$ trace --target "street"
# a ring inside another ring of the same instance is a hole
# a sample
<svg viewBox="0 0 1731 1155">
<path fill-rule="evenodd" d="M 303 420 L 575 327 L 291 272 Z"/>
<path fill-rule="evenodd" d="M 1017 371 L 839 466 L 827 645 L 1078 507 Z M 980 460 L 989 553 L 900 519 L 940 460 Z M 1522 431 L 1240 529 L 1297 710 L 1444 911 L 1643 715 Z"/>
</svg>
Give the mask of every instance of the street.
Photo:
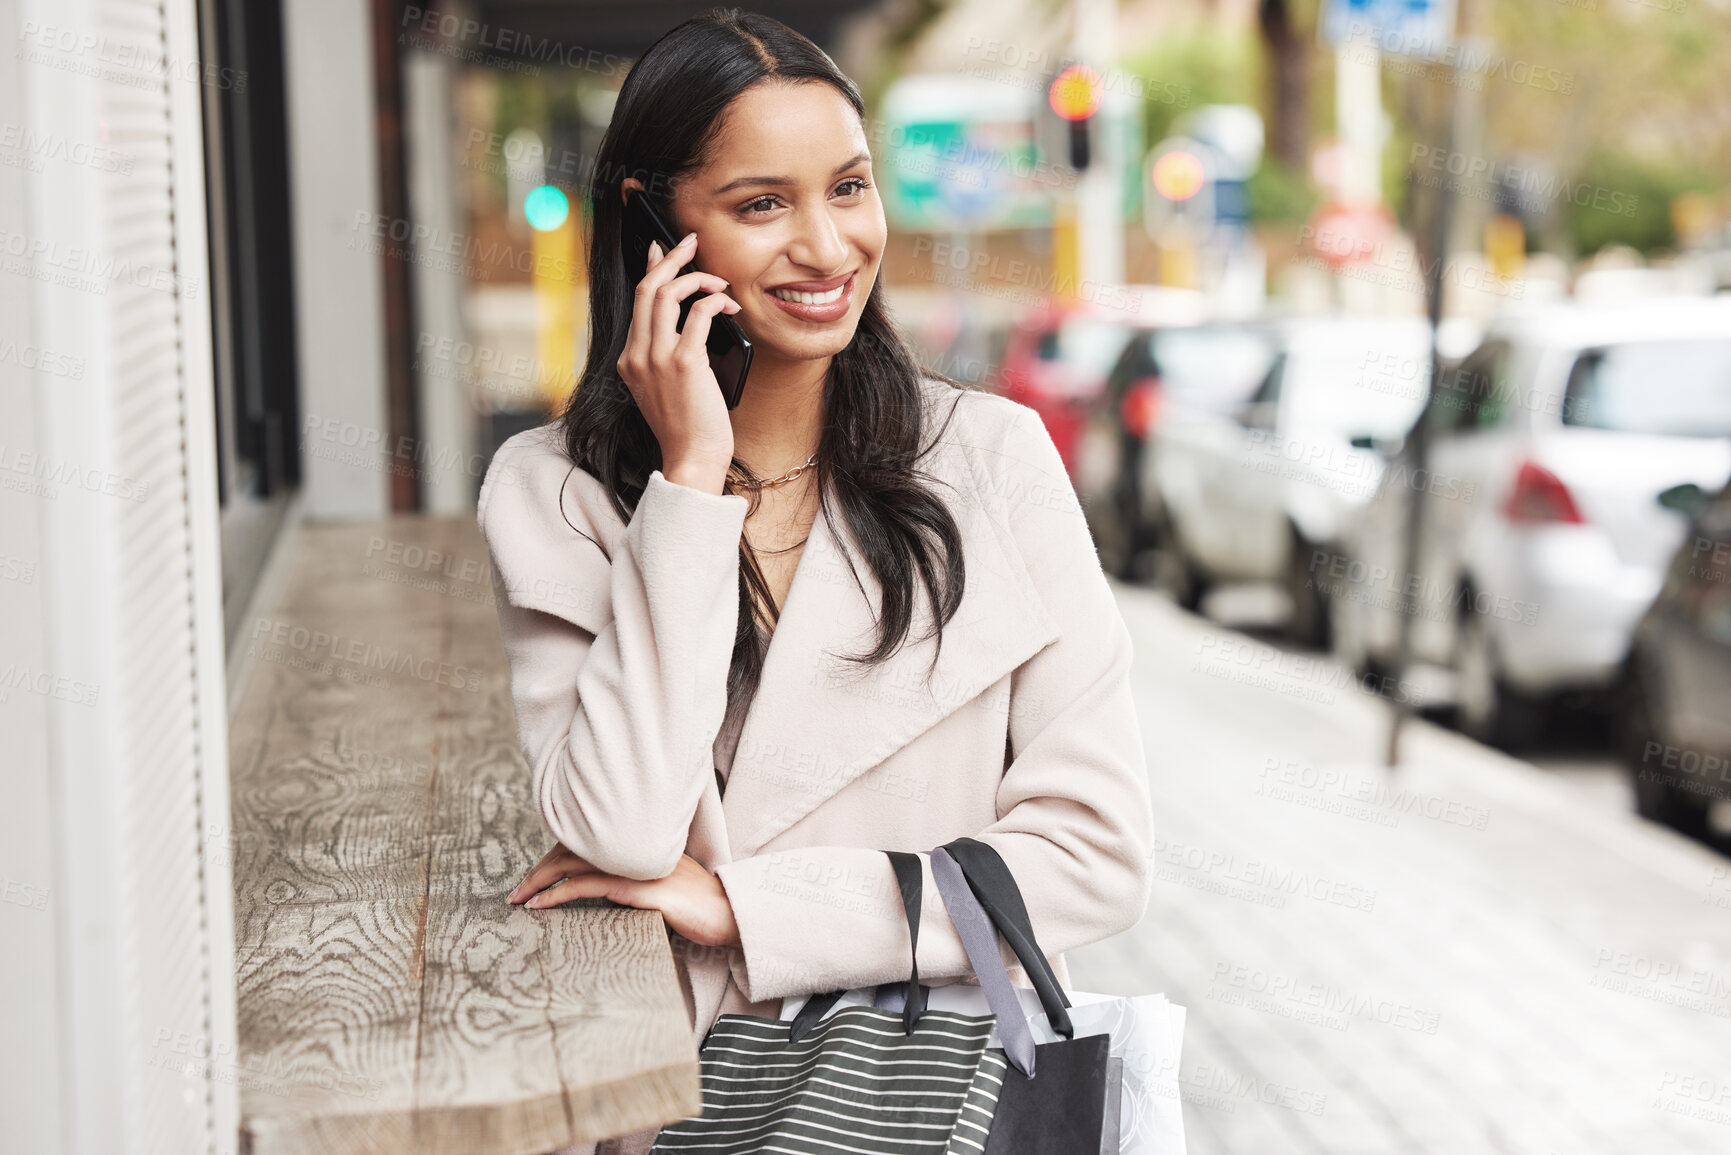
<svg viewBox="0 0 1731 1155">
<path fill-rule="evenodd" d="M 1150 590 L 1116 586 L 1137 649 L 1136 677 L 1157 826 L 1156 881 L 1147 914 L 1135 930 L 1069 956 L 1077 988 L 1115 993 L 1161 992 L 1188 1009 L 1180 1081 L 1190 1153 L 1474 1153 L 1723 1152 L 1731 1149 L 1731 859 L 1635 817 L 1598 761 L 1573 775 L 1520 762 L 1427 721 L 1414 721 L 1403 740 L 1403 764 L 1392 776 L 1379 765 L 1388 709 L 1324 656 L 1293 653 L 1181 610 Z"/>
</svg>

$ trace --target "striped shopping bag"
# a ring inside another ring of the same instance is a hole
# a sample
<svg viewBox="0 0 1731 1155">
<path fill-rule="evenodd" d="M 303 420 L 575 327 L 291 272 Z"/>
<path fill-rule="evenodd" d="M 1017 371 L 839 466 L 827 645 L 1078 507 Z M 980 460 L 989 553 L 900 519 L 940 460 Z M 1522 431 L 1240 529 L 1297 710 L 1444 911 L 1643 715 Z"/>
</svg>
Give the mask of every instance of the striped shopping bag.
<svg viewBox="0 0 1731 1155">
<path fill-rule="evenodd" d="M 702 1151 L 714 1155 L 750 1155 L 760 1152 L 824 1155 L 979 1155 L 984 1150 L 1007 1067 L 1003 1051 L 988 1046 L 996 1016 L 927 1010 L 914 962 L 900 1013 L 871 1006 L 849 1006 L 830 1014 L 840 993 L 813 998 L 792 1023 L 742 1015 L 722 1015 L 701 1047 L 702 1114 L 662 1127 L 652 1153 Z M 923 876 L 918 855 L 889 851 L 916 953 Z"/>
</svg>

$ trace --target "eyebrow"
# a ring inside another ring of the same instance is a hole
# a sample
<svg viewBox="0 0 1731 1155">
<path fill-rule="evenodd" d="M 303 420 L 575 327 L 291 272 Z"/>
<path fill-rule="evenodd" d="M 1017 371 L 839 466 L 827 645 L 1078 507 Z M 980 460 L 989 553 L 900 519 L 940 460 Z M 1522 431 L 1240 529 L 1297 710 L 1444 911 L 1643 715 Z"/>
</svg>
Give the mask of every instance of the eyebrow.
<svg viewBox="0 0 1731 1155">
<path fill-rule="evenodd" d="M 726 193 L 740 187 L 758 185 L 781 186 L 789 186 L 797 183 L 794 178 L 786 176 L 756 176 L 738 178 L 716 190 L 716 195 Z M 835 168 L 830 175 L 835 176 L 871 159 L 869 153 L 861 152 Z"/>
</svg>

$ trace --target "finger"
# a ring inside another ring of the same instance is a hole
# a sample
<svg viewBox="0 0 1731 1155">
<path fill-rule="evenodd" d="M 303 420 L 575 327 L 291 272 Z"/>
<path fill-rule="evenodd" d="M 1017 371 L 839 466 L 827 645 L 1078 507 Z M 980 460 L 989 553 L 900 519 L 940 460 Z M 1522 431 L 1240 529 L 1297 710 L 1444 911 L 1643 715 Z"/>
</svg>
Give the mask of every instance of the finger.
<svg viewBox="0 0 1731 1155">
<path fill-rule="evenodd" d="M 535 895 L 526 905 L 531 908 L 543 909 L 584 897 L 600 897 L 626 903 L 626 898 L 620 896 L 630 893 L 630 885 L 636 881 L 604 873 L 596 872 L 567 879 Z"/>
<path fill-rule="evenodd" d="M 646 261 L 646 271 L 634 290 L 633 312 L 621 361 L 643 366 L 648 364 L 653 332 L 652 327 L 655 293 L 660 286 L 672 278 L 685 261 L 695 242 L 695 234 L 690 234 L 670 251 L 663 253 L 659 242 L 651 241 Z M 668 257 L 678 258 L 669 262 Z"/>
<path fill-rule="evenodd" d="M 706 345 L 714 317 L 721 312 L 730 315 L 740 312 L 741 306 L 735 300 L 723 293 L 713 293 L 692 305 L 684 330 L 679 336 L 674 356 L 687 355 L 694 357 L 706 354 Z"/>
<path fill-rule="evenodd" d="M 596 868 L 585 860 L 562 848 L 547 856 L 528 873 L 513 893 L 527 896 L 565 877 L 595 872 Z"/>
<path fill-rule="evenodd" d="M 707 273 L 694 271 L 669 281 L 655 292 L 652 319 L 650 353 L 652 360 L 660 360 L 671 356 L 679 341 L 679 315 L 681 302 L 693 293 L 702 290 L 712 294 L 725 290 L 729 283 L 721 277 Z"/>
<path fill-rule="evenodd" d="M 517 902 L 546 888 L 564 877 L 579 876 L 595 872 L 595 868 L 588 862 L 561 847 L 546 857 L 532 869 L 511 893 L 508 901 Z"/>
<path fill-rule="evenodd" d="M 651 242 L 643 281 L 650 282 L 652 289 L 673 278 L 684 265 L 692 259 L 696 243 L 695 234 L 689 234 L 669 250 L 663 250 L 659 242 Z"/>
</svg>

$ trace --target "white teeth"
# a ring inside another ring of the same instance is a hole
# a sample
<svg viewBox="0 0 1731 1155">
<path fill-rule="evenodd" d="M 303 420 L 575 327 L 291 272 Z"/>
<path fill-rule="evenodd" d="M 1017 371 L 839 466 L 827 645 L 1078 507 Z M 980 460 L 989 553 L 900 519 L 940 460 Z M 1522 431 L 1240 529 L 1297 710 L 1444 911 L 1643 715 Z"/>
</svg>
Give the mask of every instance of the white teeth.
<svg viewBox="0 0 1731 1155">
<path fill-rule="evenodd" d="M 839 300 L 846 286 L 845 283 L 829 291 L 821 293 L 816 293 L 777 289 L 772 290 L 773 294 L 784 300 L 809 305 L 822 305 L 832 303 Z"/>
</svg>

